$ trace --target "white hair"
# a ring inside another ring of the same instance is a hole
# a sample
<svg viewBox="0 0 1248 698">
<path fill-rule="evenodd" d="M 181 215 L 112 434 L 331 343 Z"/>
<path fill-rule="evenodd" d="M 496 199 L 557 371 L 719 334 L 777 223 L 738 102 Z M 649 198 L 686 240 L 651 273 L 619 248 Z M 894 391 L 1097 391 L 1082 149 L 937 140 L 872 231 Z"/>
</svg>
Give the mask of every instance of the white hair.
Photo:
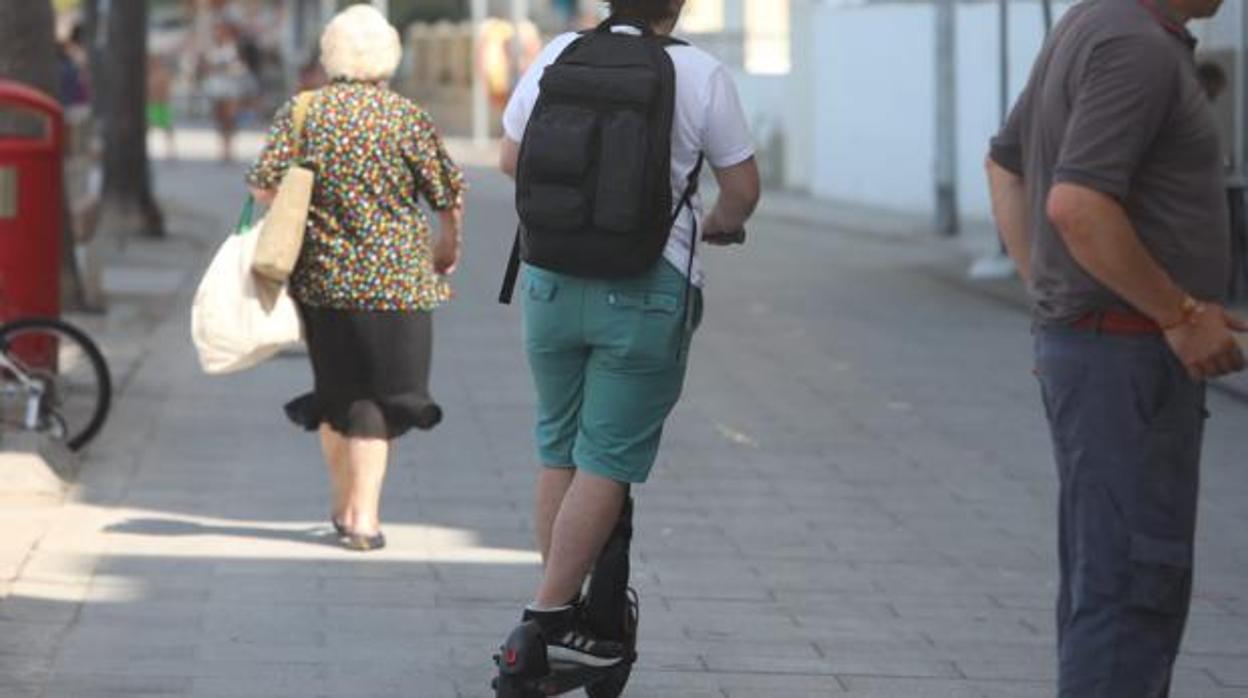
<svg viewBox="0 0 1248 698">
<path fill-rule="evenodd" d="M 370 81 L 388 80 L 395 74 L 401 60 L 402 48 L 398 32 L 379 11 L 370 5 L 356 4 L 341 12 L 329 22 L 320 40 L 321 62 L 330 78 L 343 78 L 351 80 Z"/>
</svg>

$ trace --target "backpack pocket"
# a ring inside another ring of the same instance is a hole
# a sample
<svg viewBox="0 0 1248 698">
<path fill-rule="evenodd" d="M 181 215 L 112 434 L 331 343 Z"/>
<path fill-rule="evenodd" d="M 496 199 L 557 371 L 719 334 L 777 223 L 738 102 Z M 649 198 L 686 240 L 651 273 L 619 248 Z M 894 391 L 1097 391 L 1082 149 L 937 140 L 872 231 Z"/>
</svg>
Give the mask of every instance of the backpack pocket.
<svg viewBox="0 0 1248 698">
<path fill-rule="evenodd" d="M 579 188 L 563 185 L 539 184 L 535 183 L 529 189 L 526 196 L 521 198 L 519 204 L 520 216 L 526 227 L 563 232 L 573 232 L 584 228 L 589 221 L 589 203 L 585 195 Z"/>
<path fill-rule="evenodd" d="M 648 194 L 645 190 L 647 156 L 650 150 L 646 116 L 631 109 L 604 114 L 599 151 L 600 162 L 611 165 L 599 169 L 593 221 L 596 228 L 621 233 L 636 231 L 642 224 L 645 216 L 643 206 Z"/>
<path fill-rule="evenodd" d="M 526 132 L 529 174 L 537 181 L 562 181 L 576 184 L 588 173 L 596 153 L 595 143 L 598 127 L 598 117 L 596 111 L 583 107 L 568 105 L 555 105 L 543 111 L 527 128 L 532 132 Z"/>
<path fill-rule="evenodd" d="M 658 90 L 659 79 L 653 70 L 646 67 L 624 66 L 612 67 L 557 64 L 547 67 L 540 83 L 541 92 L 561 99 L 587 101 L 600 104 L 629 105 L 647 109 L 653 101 Z"/>
</svg>

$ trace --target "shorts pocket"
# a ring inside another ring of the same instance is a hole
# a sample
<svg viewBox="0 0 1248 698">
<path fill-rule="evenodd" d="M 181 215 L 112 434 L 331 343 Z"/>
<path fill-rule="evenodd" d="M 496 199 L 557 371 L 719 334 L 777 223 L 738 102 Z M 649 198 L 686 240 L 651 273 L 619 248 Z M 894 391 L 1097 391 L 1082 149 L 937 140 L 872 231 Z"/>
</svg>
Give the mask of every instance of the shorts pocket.
<svg viewBox="0 0 1248 698">
<path fill-rule="evenodd" d="M 549 302 L 553 301 L 557 292 L 557 286 L 554 282 L 529 274 L 525 282 L 525 288 L 528 297 L 532 300 L 543 302 Z"/>
<path fill-rule="evenodd" d="M 1192 546 L 1186 542 L 1168 540 L 1132 533 L 1130 548 L 1130 577 L 1127 590 L 1127 603 L 1133 607 L 1165 615 L 1182 615 L 1190 597 L 1192 570 Z"/>
<path fill-rule="evenodd" d="M 522 304 L 523 332 L 524 344 L 528 350 L 545 352 L 558 351 L 564 344 L 570 331 L 560 312 L 556 300 L 560 294 L 560 286 L 556 281 L 543 277 L 539 272 L 527 267 L 523 276 L 521 300 Z"/>
<path fill-rule="evenodd" d="M 621 358 L 652 368 L 661 368 L 675 363 L 679 350 L 679 340 L 683 317 L 680 312 L 681 298 L 675 295 L 659 292 L 635 290 L 615 290 L 607 293 L 607 304 L 612 314 L 615 338 L 614 345 Z"/>
</svg>

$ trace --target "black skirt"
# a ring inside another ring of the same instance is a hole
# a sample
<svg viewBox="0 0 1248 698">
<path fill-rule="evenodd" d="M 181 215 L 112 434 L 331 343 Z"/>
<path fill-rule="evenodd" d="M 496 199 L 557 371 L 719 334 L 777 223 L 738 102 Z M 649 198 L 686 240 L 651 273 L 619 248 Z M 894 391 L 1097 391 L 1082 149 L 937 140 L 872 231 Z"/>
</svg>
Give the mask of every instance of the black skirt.
<svg viewBox="0 0 1248 698">
<path fill-rule="evenodd" d="M 325 422 L 340 434 L 353 437 L 394 439 L 415 428 L 429 431 L 442 420 L 442 410 L 429 396 L 428 385 L 432 347 L 432 318 L 428 312 L 361 311 L 327 309 L 300 304 L 308 351 L 311 360 L 315 383 L 314 392 L 300 396 L 286 405 L 286 413 L 293 422 L 309 430 L 317 430 Z"/>
</svg>

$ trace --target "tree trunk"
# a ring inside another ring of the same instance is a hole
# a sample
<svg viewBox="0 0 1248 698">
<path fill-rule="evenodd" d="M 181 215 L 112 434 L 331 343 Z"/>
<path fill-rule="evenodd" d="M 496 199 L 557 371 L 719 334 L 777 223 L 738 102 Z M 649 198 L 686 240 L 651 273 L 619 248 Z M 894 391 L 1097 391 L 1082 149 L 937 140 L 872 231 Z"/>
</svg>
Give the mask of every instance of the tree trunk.
<svg viewBox="0 0 1248 698">
<path fill-rule="evenodd" d="M 101 50 L 92 50 L 97 113 L 101 116 L 104 138 L 104 182 L 98 230 L 99 234 L 117 236 L 120 240 L 135 234 L 152 237 L 163 237 L 165 233 L 162 215 L 152 192 L 146 133 L 147 0 L 128 0 L 110 3 L 107 16 L 88 18 L 106 23 L 104 30 L 105 44 Z"/>
<path fill-rule="evenodd" d="M 0 1 L 0 76 L 30 85 L 54 97 L 58 97 L 57 65 L 54 12 L 50 0 Z M 64 214 L 61 235 L 62 259 L 60 279 L 62 306 L 67 309 L 77 309 L 84 306 L 83 290 L 75 259 L 75 238 L 72 219 Z M 64 213 L 68 213 L 68 202 L 62 194 L 62 201 L 56 203 Z"/>
</svg>

